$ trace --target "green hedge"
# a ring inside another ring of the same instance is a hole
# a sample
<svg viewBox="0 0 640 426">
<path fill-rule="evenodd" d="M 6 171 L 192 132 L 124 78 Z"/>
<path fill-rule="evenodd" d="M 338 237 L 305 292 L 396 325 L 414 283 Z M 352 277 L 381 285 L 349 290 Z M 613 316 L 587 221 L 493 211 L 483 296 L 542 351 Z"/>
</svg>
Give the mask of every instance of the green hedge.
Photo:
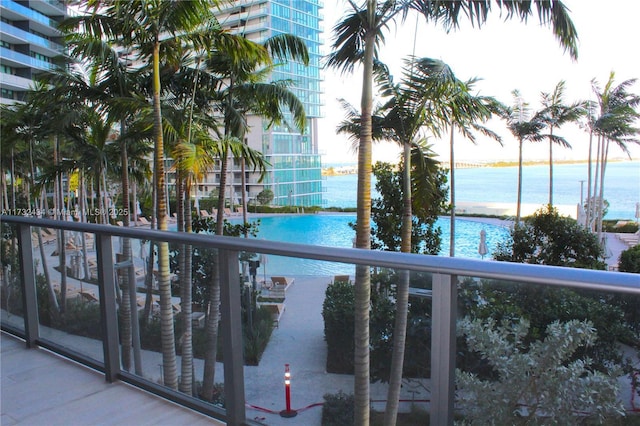
<svg viewBox="0 0 640 426">
<path fill-rule="evenodd" d="M 353 360 L 354 356 L 354 307 L 355 295 L 353 285 L 347 282 L 336 282 L 328 286 L 326 293 L 322 314 L 324 319 L 324 330 L 328 353 L 326 365 L 327 372 L 342 374 L 353 374 L 354 366 Z"/>
</svg>

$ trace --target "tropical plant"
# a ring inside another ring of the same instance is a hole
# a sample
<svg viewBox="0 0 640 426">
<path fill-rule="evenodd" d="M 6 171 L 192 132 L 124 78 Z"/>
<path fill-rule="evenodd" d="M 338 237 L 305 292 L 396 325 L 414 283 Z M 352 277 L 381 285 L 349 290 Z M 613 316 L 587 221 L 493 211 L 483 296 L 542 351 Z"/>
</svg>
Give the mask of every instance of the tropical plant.
<svg viewBox="0 0 640 426">
<path fill-rule="evenodd" d="M 455 165 L 454 134 L 458 132 L 475 144 L 476 140 L 474 132 L 478 132 L 497 141 L 502 145 L 500 136 L 478 123 L 488 121 L 494 113 L 499 113 L 504 110 L 504 106 L 491 97 L 472 94 L 473 86 L 479 80 L 474 78 L 466 81 L 458 80 L 449 66 L 440 60 L 428 59 L 424 58 L 418 68 L 420 72 L 420 84 L 427 88 L 426 98 L 430 99 L 432 120 L 436 120 L 441 123 L 440 127 L 449 127 L 450 159 L 450 199 L 451 209 L 449 254 L 453 257 L 455 253 Z M 435 133 L 439 135 L 439 130 Z"/>
<path fill-rule="evenodd" d="M 376 181 L 376 190 L 381 196 L 372 200 L 372 220 L 374 224 L 371 231 L 373 248 L 378 250 L 401 251 L 403 228 L 402 220 L 404 176 L 404 163 L 400 163 L 400 169 L 396 171 L 396 166 L 389 163 L 382 163 L 378 162 L 372 167 Z M 447 202 L 446 175 L 444 171 L 439 169 L 431 178 L 434 186 L 433 201 L 424 208 L 413 210 L 410 241 L 411 243 L 410 252 L 436 255 L 440 252 L 441 240 L 441 233 L 440 228 L 435 226 L 437 219 Z"/>
<path fill-rule="evenodd" d="M 465 318 L 458 326 L 463 334 L 470 349 L 478 352 L 497 372 L 497 380 L 482 380 L 472 373 L 457 371 L 457 381 L 460 387 L 460 404 L 465 417 L 464 424 L 478 425 L 493 424 L 523 424 L 536 423 L 539 415 L 554 423 L 571 424 L 577 422 L 577 416 L 592 418 L 599 422 L 625 414 L 623 408 L 617 397 L 617 381 L 616 376 L 592 370 L 588 359 L 568 360 L 579 347 L 593 344 L 597 336 L 592 324 L 587 321 L 572 320 L 565 323 L 553 322 L 547 326 L 544 339 L 526 343 L 526 339 L 530 329 L 529 321 L 524 320 L 499 326 L 492 319 L 487 322 Z"/>
<path fill-rule="evenodd" d="M 623 251 L 620 255 L 619 260 L 619 269 L 621 272 L 640 273 L 640 245 L 635 245 L 635 246 Z"/>
<path fill-rule="evenodd" d="M 493 256 L 495 260 L 523 263 L 540 264 L 591 269 L 604 269 L 603 250 L 596 236 L 580 225 L 572 218 L 561 216 L 555 208 L 548 206 L 535 212 L 533 216 L 527 218 L 518 226 L 513 227 L 510 232 L 510 240 L 499 242 Z"/>
<path fill-rule="evenodd" d="M 274 68 L 274 60 L 296 59 L 308 63 L 308 53 L 304 44 L 299 38 L 284 34 L 269 39 L 262 45 L 251 42 L 240 35 L 223 37 L 213 40 L 212 45 L 214 49 L 207 55 L 203 69 L 211 76 L 221 83 L 211 94 L 211 108 L 220 115 L 224 131 L 218 149 L 220 161 L 220 173 L 216 225 L 216 234 L 223 235 L 225 198 L 228 164 L 231 157 L 239 158 L 243 164 L 264 173 L 267 164 L 261 153 L 248 147 L 243 140 L 248 127 L 246 117 L 250 113 L 259 115 L 269 120 L 273 125 L 285 122 L 285 107 L 292 116 L 296 126 L 302 130 L 307 122 L 303 105 L 288 87 L 290 83 L 281 81 L 263 82 Z M 218 324 L 218 309 L 220 294 L 219 270 L 215 266 L 211 280 L 210 303 L 212 307 L 206 326 L 210 347 L 205 360 L 203 384 L 203 396 L 206 400 L 212 396 L 215 373 L 216 348 Z"/>
<path fill-rule="evenodd" d="M 168 230 L 164 161 L 165 157 L 163 125 L 161 107 L 161 61 L 168 70 L 181 60 L 183 51 L 180 47 L 186 41 L 199 48 L 202 41 L 199 30 L 214 31 L 219 27 L 212 14 L 212 7 L 216 5 L 216 1 L 195 0 L 186 2 L 172 1 L 150 1 L 142 0 L 123 2 L 115 0 L 108 1 L 88 0 L 84 5 L 83 14 L 70 19 L 68 25 L 86 28 L 96 37 L 121 46 L 127 51 L 135 52 L 138 60 L 150 67 L 152 78 L 152 94 L 154 138 L 154 161 L 156 200 L 156 220 L 160 230 Z M 162 330 L 163 362 L 163 379 L 166 386 L 176 389 L 178 385 L 178 379 L 175 349 L 175 340 L 169 276 L 169 248 L 167 242 L 159 242 L 157 246 L 158 250 L 158 278 L 160 293 L 160 305 Z"/>
<path fill-rule="evenodd" d="M 273 191 L 269 189 L 263 189 L 256 197 L 257 201 L 262 205 L 268 205 L 273 200 L 274 196 Z"/>
<path fill-rule="evenodd" d="M 373 70 L 374 58 L 378 56 L 378 47 L 384 40 L 384 31 L 392 21 L 399 17 L 403 20 L 412 9 L 428 20 L 443 24 L 447 30 L 457 27 L 461 14 L 480 26 L 485 23 L 492 4 L 491 0 L 451 2 L 425 0 L 416 0 L 397 2 L 379 2 L 375 0 L 368 0 L 360 6 L 353 1 L 349 2 L 351 9 L 334 28 L 333 52 L 327 63 L 329 67 L 340 69 L 344 72 L 352 72 L 356 64 L 362 64 L 361 129 L 358 153 L 358 178 L 356 247 L 370 250 L 371 159 L 373 90 Z M 369 315 L 370 281 L 368 267 L 356 267 L 356 320 L 355 379 L 354 383 L 355 405 L 355 425 L 365 425 L 369 424 L 369 334 L 368 325 Z M 517 17 L 524 22 L 536 8 L 541 23 L 551 24 L 557 38 L 573 56 L 577 55 L 577 35 L 566 8 L 562 3 L 505 1 L 498 1 L 495 6 L 505 12 L 507 19 Z"/>
<path fill-rule="evenodd" d="M 593 202 L 589 204 L 588 217 L 596 220 L 596 230 L 599 240 L 602 236 L 602 230 L 604 190 L 604 183 L 610 143 L 614 142 L 623 152 L 630 156 L 628 144 L 639 144 L 640 140 L 636 136 L 640 133 L 640 129 L 634 126 L 640 115 L 636 109 L 640 103 L 640 96 L 629 92 L 629 88 L 635 83 L 636 79 L 626 80 L 615 86 L 615 73 L 611 72 L 605 85 L 602 89 L 594 79 L 592 83 L 592 89 L 597 98 L 597 104 L 598 112 L 596 116 L 590 118 L 590 123 L 597 138 L 597 146 L 595 180 L 593 193 L 589 193 L 589 197 Z"/>
<path fill-rule="evenodd" d="M 518 90 L 514 90 L 512 93 L 514 100 L 514 106 L 506 108 L 503 112 L 503 116 L 506 120 L 508 129 L 518 141 L 518 170 L 517 193 L 517 203 L 515 225 L 519 226 L 521 218 L 522 190 L 523 150 L 523 145 L 525 141 L 538 142 L 546 137 L 540 133 L 546 127 L 538 115 L 531 115 L 528 103 L 523 100 Z"/>
<path fill-rule="evenodd" d="M 541 92 L 541 101 L 543 109 L 539 112 L 539 116 L 549 129 L 549 205 L 553 207 L 553 145 L 558 144 L 566 148 L 571 148 L 568 142 L 563 139 L 554 138 L 554 130 L 568 123 L 574 122 L 584 115 L 585 111 L 583 102 L 577 102 L 567 105 L 564 99 L 565 83 L 562 79 L 555 87 L 552 93 Z"/>
</svg>

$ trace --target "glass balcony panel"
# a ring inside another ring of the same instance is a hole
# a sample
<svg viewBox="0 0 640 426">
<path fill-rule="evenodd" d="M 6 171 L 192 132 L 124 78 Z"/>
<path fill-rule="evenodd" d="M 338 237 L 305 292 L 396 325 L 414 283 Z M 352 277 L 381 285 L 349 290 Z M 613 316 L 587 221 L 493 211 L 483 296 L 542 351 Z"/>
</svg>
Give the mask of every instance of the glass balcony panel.
<svg viewBox="0 0 640 426">
<path fill-rule="evenodd" d="M 40 46 L 45 47 L 59 53 L 63 53 L 63 46 L 57 43 L 53 42 L 35 34 L 33 34 L 3 22 L 0 22 L 0 32 L 4 32 L 21 40 Z"/>
<path fill-rule="evenodd" d="M 20 270 L 20 260 L 19 251 L 20 249 L 17 237 L 17 227 L 12 224 L 2 223 L 0 225 L 2 238 L 1 243 L 2 245 L 1 250 L 2 265 L 0 289 L 0 319 L 2 324 L 18 330 L 22 333 L 25 331 L 22 295 L 22 289 L 23 285 Z"/>
<path fill-rule="evenodd" d="M 55 27 L 57 23 L 53 20 L 42 14 L 34 10 L 27 7 L 21 5 L 14 1 L 10 0 L 4 0 L 3 3 L 3 7 L 5 7 L 9 10 L 16 12 L 29 19 L 50 27 Z"/>
<path fill-rule="evenodd" d="M 36 265 L 36 281 L 40 330 L 40 336 L 70 350 L 103 364 L 104 356 L 103 351 L 99 288 L 95 240 L 95 234 L 44 228 L 33 228 L 36 235 L 37 246 L 34 250 L 34 257 Z"/>
</svg>

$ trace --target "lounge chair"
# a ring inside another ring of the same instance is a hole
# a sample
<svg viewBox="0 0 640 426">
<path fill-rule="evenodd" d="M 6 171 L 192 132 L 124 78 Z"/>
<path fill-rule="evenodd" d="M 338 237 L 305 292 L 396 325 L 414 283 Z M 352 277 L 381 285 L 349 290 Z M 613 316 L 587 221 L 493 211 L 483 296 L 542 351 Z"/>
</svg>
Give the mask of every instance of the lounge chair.
<svg viewBox="0 0 640 426">
<path fill-rule="evenodd" d="M 224 216 L 231 216 L 232 214 L 231 209 L 229 208 L 224 208 Z"/>
<path fill-rule="evenodd" d="M 139 216 L 138 219 L 138 223 L 141 225 L 148 225 L 150 226 L 151 224 L 145 217 L 141 216 Z"/>
<path fill-rule="evenodd" d="M 283 286 L 285 289 L 294 284 L 295 279 L 282 276 L 273 276 L 272 275 L 271 280 L 274 286 Z"/>
<path fill-rule="evenodd" d="M 86 291 L 81 291 L 80 294 L 86 301 L 91 302 L 99 302 L 99 300 L 94 293 Z"/>
<path fill-rule="evenodd" d="M 211 217 L 208 211 L 203 209 L 201 209 L 200 212 L 200 216 L 204 218 L 206 218 Z"/>
</svg>

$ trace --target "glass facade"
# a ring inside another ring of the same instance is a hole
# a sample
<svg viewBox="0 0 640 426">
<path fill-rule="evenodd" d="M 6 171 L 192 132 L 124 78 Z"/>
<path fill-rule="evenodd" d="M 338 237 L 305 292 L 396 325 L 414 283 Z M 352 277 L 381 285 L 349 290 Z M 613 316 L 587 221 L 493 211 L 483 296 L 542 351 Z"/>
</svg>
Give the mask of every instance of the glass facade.
<svg viewBox="0 0 640 426">
<path fill-rule="evenodd" d="M 302 133 L 294 127 L 289 116 L 286 124 L 269 126 L 268 122 L 257 118 L 253 122 L 249 119 L 251 131 L 246 140 L 251 147 L 262 151 L 270 165 L 264 180 L 259 183 L 257 177 L 248 172 L 245 189 L 250 203 L 262 189 L 271 189 L 274 194 L 273 204 L 284 206 L 319 206 L 323 205 L 322 194 L 321 156 L 318 151 L 317 130 L 317 120 L 321 115 L 321 78 L 320 73 L 322 4 L 320 0 L 237 0 L 220 14 L 219 19 L 225 27 L 244 34 L 248 38 L 257 42 L 264 42 L 267 38 L 281 34 L 293 34 L 303 39 L 309 51 L 309 65 L 293 61 L 278 66 L 271 76 L 271 80 L 288 80 L 292 82 L 290 89 L 304 104 L 307 117 L 307 125 Z M 236 168 L 231 177 L 235 197 L 239 197 L 242 191 Z"/>
</svg>

